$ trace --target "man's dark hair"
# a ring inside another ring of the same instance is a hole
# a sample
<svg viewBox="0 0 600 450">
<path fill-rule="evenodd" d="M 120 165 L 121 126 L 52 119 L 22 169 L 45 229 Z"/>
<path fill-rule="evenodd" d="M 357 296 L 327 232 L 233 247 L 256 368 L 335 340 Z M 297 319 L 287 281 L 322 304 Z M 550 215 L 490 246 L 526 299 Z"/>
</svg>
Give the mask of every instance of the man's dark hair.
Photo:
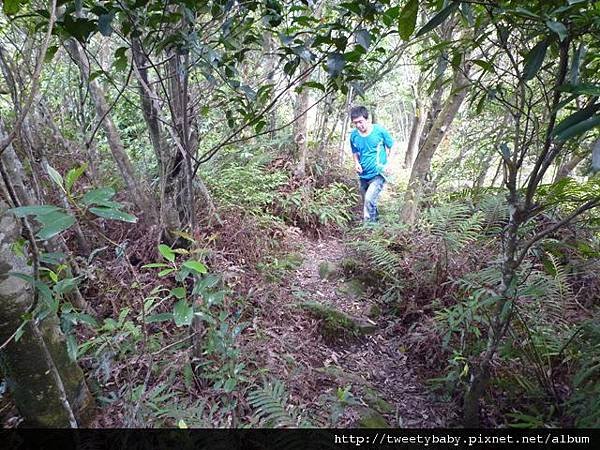
<svg viewBox="0 0 600 450">
<path fill-rule="evenodd" d="M 366 107 L 362 106 L 356 106 L 358 107 L 353 107 L 350 112 L 350 116 L 351 120 L 352 120 L 356 119 L 362 116 L 366 119 L 368 119 L 369 115 L 369 113 Z"/>
</svg>

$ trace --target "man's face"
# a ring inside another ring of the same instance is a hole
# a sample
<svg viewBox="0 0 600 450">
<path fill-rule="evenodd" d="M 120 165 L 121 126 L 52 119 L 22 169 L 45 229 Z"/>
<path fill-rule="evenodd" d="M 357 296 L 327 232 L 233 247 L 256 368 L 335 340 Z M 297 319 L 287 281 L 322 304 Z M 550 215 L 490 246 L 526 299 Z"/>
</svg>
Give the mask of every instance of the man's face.
<svg viewBox="0 0 600 450">
<path fill-rule="evenodd" d="M 352 120 L 352 124 L 357 128 L 359 132 L 364 133 L 366 133 L 368 128 L 368 119 L 364 118 L 363 116 L 359 116 L 359 117 Z"/>
</svg>

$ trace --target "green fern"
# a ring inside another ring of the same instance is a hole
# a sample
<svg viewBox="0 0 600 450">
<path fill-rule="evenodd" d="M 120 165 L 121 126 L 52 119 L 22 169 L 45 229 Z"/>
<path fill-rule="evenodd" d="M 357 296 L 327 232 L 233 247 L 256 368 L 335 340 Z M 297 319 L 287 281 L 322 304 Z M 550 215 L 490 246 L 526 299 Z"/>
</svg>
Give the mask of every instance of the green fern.
<svg viewBox="0 0 600 450">
<path fill-rule="evenodd" d="M 392 243 L 392 241 L 377 235 L 373 235 L 366 240 L 357 242 L 353 244 L 357 251 L 371 263 L 382 276 L 385 280 L 397 282 L 399 273 L 401 266 L 401 259 L 399 255 L 389 248 Z"/>
<path fill-rule="evenodd" d="M 277 380 L 271 383 L 266 383 L 264 386 L 253 391 L 248 394 L 248 399 L 250 403 L 255 409 L 255 416 L 261 425 L 266 427 L 283 428 L 312 427 L 312 425 L 305 419 L 301 419 L 298 413 L 292 406 L 287 404 L 288 395 L 282 382 Z"/>
<path fill-rule="evenodd" d="M 600 322 L 591 320 L 582 325 L 579 339 L 580 343 L 579 351 L 577 352 L 581 359 L 579 369 L 573 379 L 573 393 L 567 404 L 568 411 L 575 417 L 575 426 L 587 428 L 600 428 L 600 383 L 597 382 L 600 377 Z"/>
<path fill-rule="evenodd" d="M 473 213 L 470 208 L 463 204 L 446 204 L 434 208 L 430 208 L 423 217 L 421 224 L 428 232 L 445 242 L 449 251 L 457 252 L 467 244 L 479 238 L 483 229 L 484 215 L 480 212 Z"/>
</svg>

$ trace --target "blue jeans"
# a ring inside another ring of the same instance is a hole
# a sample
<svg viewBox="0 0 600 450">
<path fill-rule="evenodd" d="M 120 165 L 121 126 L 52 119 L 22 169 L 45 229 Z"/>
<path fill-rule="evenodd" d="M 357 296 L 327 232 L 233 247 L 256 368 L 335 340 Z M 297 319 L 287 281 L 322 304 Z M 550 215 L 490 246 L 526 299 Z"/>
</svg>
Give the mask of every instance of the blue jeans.
<svg viewBox="0 0 600 450">
<path fill-rule="evenodd" d="M 364 202 L 363 213 L 364 222 L 376 222 L 378 219 L 378 215 L 377 204 L 378 198 L 384 186 L 385 180 L 382 175 L 378 175 L 373 178 L 368 180 L 360 179 L 360 192 Z"/>
</svg>

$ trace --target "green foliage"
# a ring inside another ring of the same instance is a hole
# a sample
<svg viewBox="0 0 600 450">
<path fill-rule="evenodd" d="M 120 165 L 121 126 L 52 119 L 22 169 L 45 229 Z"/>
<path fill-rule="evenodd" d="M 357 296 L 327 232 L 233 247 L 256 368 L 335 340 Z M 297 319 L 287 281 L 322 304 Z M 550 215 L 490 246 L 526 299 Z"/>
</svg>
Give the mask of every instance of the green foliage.
<svg viewBox="0 0 600 450">
<path fill-rule="evenodd" d="M 344 228 L 352 219 L 351 208 L 357 203 L 357 195 L 353 189 L 342 183 L 335 182 L 321 188 L 310 189 L 300 188 L 284 196 L 278 200 L 278 204 L 287 220 L 296 225 L 314 230 L 320 226 L 326 227 Z"/>
<path fill-rule="evenodd" d="M 600 383 L 597 382 L 600 377 L 600 324 L 596 321 L 588 321 L 581 326 L 581 332 L 578 340 L 580 345 L 577 352 L 580 359 L 579 363 L 579 367 L 573 379 L 573 393 L 567 403 L 567 407 L 570 413 L 574 415 L 575 419 L 575 426 L 585 428 L 598 428 L 600 425 Z"/>
<path fill-rule="evenodd" d="M 421 223 L 424 229 L 444 242 L 449 251 L 456 252 L 469 243 L 479 238 L 481 234 L 484 214 L 480 212 L 473 213 L 466 205 L 458 204 L 454 203 L 431 208 L 427 211 Z"/>
<path fill-rule="evenodd" d="M 136 217 L 121 210 L 122 204 L 111 200 L 116 194 L 113 188 L 107 187 L 90 190 L 79 196 L 75 195 L 72 190 L 75 183 L 83 174 L 87 166 L 85 165 L 69 170 L 65 179 L 55 169 L 48 165 L 47 170 L 50 178 L 64 193 L 74 210 L 83 216 L 88 211 L 96 216 L 112 220 L 116 220 L 134 223 L 138 221 Z M 36 235 L 41 240 L 48 240 L 68 229 L 76 223 L 76 219 L 69 210 L 51 205 L 33 205 L 14 208 L 9 210 L 19 218 L 33 216 L 41 226 Z"/>
<path fill-rule="evenodd" d="M 268 206 L 272 205 L 279 196 L 278 191 L 288 180 L 287 174 L 282 171 L 268 171 L 260 162 L 249 161 L 245 163 L 232 163 L 206 175 L 206 181 L 216 199 L 224 206 L 232 208 L 238 208 L 252 215 L 262 216 Z"/>
<path fill-rule="evenodd" d="M 268 169 L 260 158 L 245 162 L 228 162 L 214 172 L 206 175 L 207 184 L 220 204 L 224 207 L 240 210 L 272 224 L 282 219 L 291 224 L 315 230 L 320 227 L 339 228 L 345 227 L 351 219 L 351 208 L 358 202 L 355 190 L 342 183 L 336 182 L 314 189 L 307 186 L 301 186 L 290 191 L 288 187 L 290 183 L 289 175 L 282 170 Z"/>
<path fill-rule="evenodd" d="M 313 427 L 307 419 L 303 419 L 297 409 L 288 404 L 288 395 L 282 382 L 276 380 L 270 383 L 265 383 L 263 387 L 255 389 L 248 394 L 248 399 L 250 403 L 255 409 L 255 416 L 258 420 L 261 427 L 284 428 Z"/>
<path fill-rule="evenodd" d="M 401 268 L 401 259 L 396 251 L 389 249 L 394 241 L 380 233 L 372 233 L 366 240 L 354 242 L 354 245 L 360 255 L 368 260 L 374 270 L 378 272 L 384 280 L 388 280 L 392 283 L 398 281 L 398 274 Z"/>
</svg>

